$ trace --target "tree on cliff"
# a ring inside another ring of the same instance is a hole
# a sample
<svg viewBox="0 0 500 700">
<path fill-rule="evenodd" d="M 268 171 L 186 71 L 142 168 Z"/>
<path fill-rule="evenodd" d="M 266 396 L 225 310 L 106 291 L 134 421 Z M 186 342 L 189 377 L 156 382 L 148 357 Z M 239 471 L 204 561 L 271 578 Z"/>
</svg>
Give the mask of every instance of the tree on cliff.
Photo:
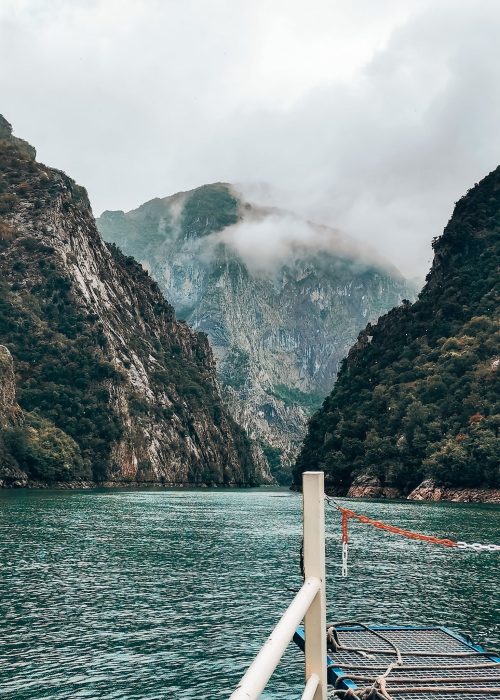
<svg viewBox="0 0 500 700">
<path fill-rule="evenodd" d="M 335 387 L 311 421 L 295 470 L 295 480 L 299 482 L 301 472 L 308 469 L 325 469 L 328 488 L 345 494 L 353 480 L 360 475 L 375 476 L 384 485 L 398 486 L 407 492 L 428 476 L 447 486 L 496 486 L 500 485 L 500 188 L 500 166 L 471 190 L 457 203 L 453 215 L 441 237 L 433 242 L 435 258 L 425 286 L 415 304 L 403 304 L 366 328 L 344 362 Z"/>
</svg>

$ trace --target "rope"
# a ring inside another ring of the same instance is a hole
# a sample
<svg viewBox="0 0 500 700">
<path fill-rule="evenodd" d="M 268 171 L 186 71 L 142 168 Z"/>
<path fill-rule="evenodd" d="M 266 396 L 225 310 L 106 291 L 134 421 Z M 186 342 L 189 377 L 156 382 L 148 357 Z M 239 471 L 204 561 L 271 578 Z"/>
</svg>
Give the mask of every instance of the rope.
<svg viewBox="0 0 500 700">
<path fill-rule="evenodd" d="M 397 655 L 399 665 L 403 664 L 402 656 L 400 650 L 393 642 L 380 632 L 363 623 L 355 621 L 342 621 L 327 625 L 327 642 L 331 644 L 330 649 L 335 652 L 339 650 L 348 651 L 361 651 L 360 649 L 348 647 L 342 644 L 338 636 L 338 632 L 336 628 L 340 626 L 353 626 L 360 627 L 383 641 L 391 647 L 393 653 Z M 380 653 L 388 653 L 386 651 Z"/>
<path fill-rule="evenodd" d="M 360 673 L 347 674 L 344 669 L 344 675 L 337 677 L 336 685 L 346 680 L 371 682 L 371 685 L 356 690 L 356 694 L 352 689 L 346 690 L 335 687 L 327 697 L 353 698 L 355 700 L 394 700 L 387 687 L 387 682 L 390 675 L 395 669 L 402 669 L 404 663 L 400 649 L 386 636 L 363 623 L 348 621 L 342 621 L 327 626 L 327 642 L 329 650 L 374 654 L 393 655 L 397 657 L 395 661 L 391 662 L 383 673 L 374 677 Z M 435 676 L 414 678 L 410 676 L 393 676 L 390 692 L 401 693 L 435 693 L 488 694 L 500 694 L 500 688 L 494 687 L 476 687 L 470 688 L 470 684 L 474 682 L 492 682 L 498 680 L 498 675 L 493 676 L 462 676 L 455 678 Z M 354 626 L 362 628 L 385 642 L 392 649 L 388 650 L 358 648 L 350 647 L 342 644 L 337 630 L 338 626 Z M 416 652 L 408 652 L 408 656 L 464 657 L 482 655 L 494 656 L 497 652 Z M 466 668 L 498 668 L 498 664 L 493 662 L 474 665 L 472 664 L 456 667 L 440 667 L 450 671 L 462 670 Z M 469 684 L 468 688 L 461 685 L 441 685 L 449 682 Z M 413 671 L 423 667 L 409 665 L 407 669 Z M 423 684 L 421 685 L 404 685 L 411 681 Z M 428 682 L 439 685 L 422 685 Z"/>
<path fill-rule="evenodd" d="M 385 531 L 403 536 L 409 539 L 422 541 L 447 547 L 457 547 L 458 543 L 449 539 L 440 538 L 411 531 L 376 520 L 363 515 L 358 514 L 349 509 L 338 506 L 334 506 L 342 513 L 342 533 L 347 538 L 347 530 L 349 517 L 359 521 Z M 348 543 L 348 539 L 344 540 Z"/>
<path fill-rule="evenodd" d="M 327 626 L 327 644 L 334 647 L 334 651 L 340 650 L 361 651 L 357 649 L 351 649 L 343 645 L 340 641 L 336 627 L 343 626 L 355 625 L 367 631 L 380 639 L 391 647 L 392 651 L 396 656 L 397 660 L 389 664 L 384 673 L 377 676 L 373 682 L 372 686 L 364 690 L 360 700 L 368 700 L 380 698 L 384 700 L 393 700 L 386 688 L 386 680 L 392 671 L 403 666 L 403 659 L 400 649 L 387 637 L 380 632 L 373 629 L 363 623 L 348 621 L 343 621 Z M 337 682 L 341 682 L 344 677 L 339 677 Z"/>
<path fill-rule="evenodd" d="M 420 541 L 449 548 L 456 548 L 464 550 L 496 552 L 500 552 L 500 545 L 492 544 L 470 543 L 443 538 L 411 531 L 376 520 L 364 515 L 359 514 L 352 510 L 342 506 L 329 496 L 325 495 L 326 502 L 341 513 L 342 549 L 342 577 L 346 577 L 348 573 L 348 548 L 349 538 L 348 529 L 349 519 L 355 519 L 362 523 L 390 533 L 399 535 L 408 539 Z"/>
<path fill-rule="evenodd" d="M 491 662 L 486 662 L 470 664 L 458 664 L 454 665 L 448 664 L 411 664 L 411 670 L 453 670 L 458 667 L 460 670 L 469 669 L 480 670 L 486 668 L 493 668 L 498 669 L 498 662 L 490 661 Z M 385 668 L 385 664 L 381 662 L 377 664 L 364 664 L 361 666 L 351 663 L 342 662 L 342 669 L 360 669 L 364 670 L 369 669 L 377 669 Z M 495 655 L 495 652 L 487 652 L 491 655 Z"/>
</svg>

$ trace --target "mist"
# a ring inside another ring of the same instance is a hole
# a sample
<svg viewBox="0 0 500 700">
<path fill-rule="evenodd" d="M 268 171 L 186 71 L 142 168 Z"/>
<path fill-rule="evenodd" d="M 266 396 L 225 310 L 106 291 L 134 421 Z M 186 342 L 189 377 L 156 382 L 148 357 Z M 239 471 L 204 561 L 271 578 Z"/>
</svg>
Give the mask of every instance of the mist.
<svg viewBox="0 0 500 700">
<path fill-rule="evenodd" d="M 256 206 L 256 200 L 249 201 L 249 197 L 261 194 L 265 191 L 267 196 L 258 198 L 261 203 L 265 200 L 271 201 L 275 199 L 269 187 L 259 188 L 250 187 L 233 190 L 242 204 L 241 220 L 235 224 L 203 238 L 198 244 L 207 258 L 218 256 L 218 247 L 221 243 L 238 255 L 252 274 L 259 276 L 274 276 L 282 270 L 284 266 L 292 266 L 299 262 L 306 262 L 316 256 L 325 254 L 324 263 L 330 266 L 337 264 L 354 266 L 358 272 L 363 268 L 374 266 L 397 277 L 401 274 L 388 260 L 379 254 L 377 250 L 350 237 L 340 231 L 302 219 L 292 212 L 271 207 Z"/>
<path fill-rule="evenodd" d="M 0 63 L 1 113 L 13 123 L 16 134 L 36 145 L 40 160 L 64 170 L 87 188 L 97 215 L 104 209 L 133 209 L 144 201 L 219 180 L 239 184 L 259 203 L 295 212 L 302 218 L 342 231 L 395 264 L 406 276 L 423 278 L 431 263 L 431 239 L 442 232 L 456 200 L 500 162 L 500 91 L 498 85 L 500 5 L 493 0 L 394 1 L 332 0 L 253 2 L 218 0 L 176 2 L 153 0 L 4 0 L 0 8 Z M 315 239 L 314 229 L 289 221 L 289 235 L 272 219 L 245 234 L 268 241 L 273 223 L 276 240 L 269 247 L 270 261 L 292 240 Z M 242 251 L 247 245 L 242 227 L 233 239 Z"/>
</svg>

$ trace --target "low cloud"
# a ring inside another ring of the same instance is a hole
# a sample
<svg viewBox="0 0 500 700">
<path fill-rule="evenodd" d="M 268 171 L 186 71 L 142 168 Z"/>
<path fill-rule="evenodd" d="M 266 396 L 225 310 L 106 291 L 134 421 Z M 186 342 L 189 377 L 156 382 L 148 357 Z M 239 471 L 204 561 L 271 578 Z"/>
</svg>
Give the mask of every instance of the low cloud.
<svg viewBox="0 0 500 700">
<path fill-rule="evenodd" d="M 333 231 L 327 233 L 318 229 L 290 214 L 282 213 L 271 213 L 261 217 L 245 220 L 224 230 L 220 233 L 211 235 L 212 244 L 223 243 L 236 252 L 242 259 L 252 272 L 261 274 L 273 273 L 283 265 L 292 263 L 295 258 L 304 256 L 307 252 L 335 247 L 333 238 L 337 238 Z"/>
<path fill-rule="evenodd" d="M 303 220 L 290 212 L 278 210 L 261 210 L 253 208 L 244 214 L 242 221 L 204 239 L 201 244 L 206 247 L 208 243 L 209 254 L 213 254 L 219 244 L 223 244 L 238 254 L 251 272 L 257 275 L 273 275 L 285 266 L 293 266 L 297 260 L 303 261 L 321 253 L 327 253 L 341 261 L 361 267 L 372 265 L 388 270 L 397 275 L 397 271 L 373 249 L 354 240 L 339 231 Z M 327 262 L 333 265 L 333 257 L 328 257 Z"/>
<path fill-rule="evenodd" d="M 35 145 L 43 162 L 62 168 L 87 187 L 97 214 L 104 209 L 131 209 L 149 199 L 217 181 L 269 184 L 254 199 L 298 214 L 301 218 L 341 230 L 390 259 L 405 275 L 423 277 L 431 264 L 431 239 L 442 232 L 456 200 L 500 162 L 500 91 L 498 87 L 500 4 L 495 0 L 406 0 L 322 0 L 239 3 L 232 0 L 165 2 L 158 0 L 5 0 L 0 9 L 0 85 L 3 112 L 18 134 Z M 249 233 L 265 238 L 266 222 Z"/>
</svg>

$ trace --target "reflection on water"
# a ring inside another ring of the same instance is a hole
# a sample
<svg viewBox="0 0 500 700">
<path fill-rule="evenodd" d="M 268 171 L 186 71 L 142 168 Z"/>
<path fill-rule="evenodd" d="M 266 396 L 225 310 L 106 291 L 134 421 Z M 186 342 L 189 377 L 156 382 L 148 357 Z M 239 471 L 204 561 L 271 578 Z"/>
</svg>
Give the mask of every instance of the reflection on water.
<svg viewBox="0 0 500 700">
<path fill-rule="evenodd" d="M 284 491 L 91 491 L 87 492 L 22 491 L 0 492 L 0 666 L 1 674 L 0 697 L 18 700 L 95 698 L 137 700 L 226 698 L 293 595 L 288 589 L 301 586 L 298 558 L 301 530 L 301 497 Z M 328 619 L 351 619 L 382 623 L 435 623 L 449 625 L 488 645 L 500 645 L 498 589 L 500 555 L 449 550 L 400 539 L 352 522 L 349 578 L 340 578 L 339 517 L 330 508 L 327 512 Z M 500 508 L 466 505 L 371 502 L 356 502 L 354 509 L 406 528 L 467 541 L 499 541 Z M 300 695 L 302 684 L 302 654 L 292 645 L 263 697 L 283 700 Z"/>
</svg>

